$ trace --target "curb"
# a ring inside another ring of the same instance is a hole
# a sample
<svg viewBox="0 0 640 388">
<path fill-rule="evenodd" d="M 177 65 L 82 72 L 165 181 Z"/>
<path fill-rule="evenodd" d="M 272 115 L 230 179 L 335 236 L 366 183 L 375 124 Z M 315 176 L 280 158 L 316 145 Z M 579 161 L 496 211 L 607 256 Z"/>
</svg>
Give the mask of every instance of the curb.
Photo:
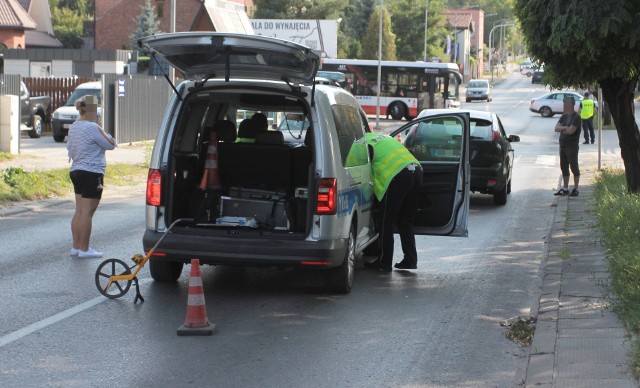
<svg viewBox="0 0 640 388">
<path fill-rule="evenodd" d="M 601 244 L 599 231 L 593 227 L 597 216 L 592 212 L 595 170 L 584 173 L 579 198 L 557 197 L 554 201 L 556 210 L 549 236 L 547 257 L 541 268 L 542 274 L 541 294 L 537 310 L 532 312 L 537 318 L 536 331 L 530 349 L 525 386 L 570 387 L 638 387 L 637 382 L 629 373 L 627 362 L 628 358 L 628 338 L 630 334 L 618 317 L 608 307 L 608 302 L 603 285 L 610 282 L 605 247 Z"/>
</svg>

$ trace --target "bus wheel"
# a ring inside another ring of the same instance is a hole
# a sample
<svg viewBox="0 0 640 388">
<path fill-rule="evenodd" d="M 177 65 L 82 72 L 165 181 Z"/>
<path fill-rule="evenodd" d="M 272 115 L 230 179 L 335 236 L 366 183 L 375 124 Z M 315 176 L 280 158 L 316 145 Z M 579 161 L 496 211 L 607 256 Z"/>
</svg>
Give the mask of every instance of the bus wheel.
<svg viewBox="0 0 640 388">
<path fill-rule="evenodd" d="M 400 120 L 405 116 L 406 112 L 406 110 L 403 104 L 398 102 L 393 102 L 388 109 L 389 115 L 395 120 Z"/>
</svg>

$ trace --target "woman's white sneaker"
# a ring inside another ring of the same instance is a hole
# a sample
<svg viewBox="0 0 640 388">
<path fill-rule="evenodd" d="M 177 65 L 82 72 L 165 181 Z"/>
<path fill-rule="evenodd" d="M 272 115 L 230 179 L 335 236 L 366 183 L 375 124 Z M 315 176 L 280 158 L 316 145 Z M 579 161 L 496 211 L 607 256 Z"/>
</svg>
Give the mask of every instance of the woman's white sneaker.
<svg viewBox="0 0 640 388">
<path fill-rule="evenodd" d="M 78 253 L 78 257 L 81 258 L 102 258 L 104 253 L 96 251 L 94 249 L 90 248 L 86 251 L 84 251 L 80 250 Z"/>
<path fill-rule="evenodd" d="M 71 248 L 70 251 L 70 256 L 78 256 L 78 255 L 80 251 L 79 249 Z"/>
</svg>

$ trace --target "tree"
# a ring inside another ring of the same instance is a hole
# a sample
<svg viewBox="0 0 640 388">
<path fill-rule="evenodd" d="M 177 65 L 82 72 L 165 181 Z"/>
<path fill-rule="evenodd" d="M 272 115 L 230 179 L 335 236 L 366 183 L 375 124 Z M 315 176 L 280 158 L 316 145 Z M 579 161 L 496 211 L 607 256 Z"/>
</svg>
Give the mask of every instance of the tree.
<svg viewBox="0 0 640 388">
<path fill-rule="evenodd" d="M 350 0 L 345 9 L 339 26 L 338 39 L 338 57 L 343 58 L 360 58 L 361 48 L 361 38 L 364 34 L 366 30 L 370 16 L 374 9 L 375 0 Z"/>
<path fill-rule="evenodd" d="M 252 18 L 259 19 L 337 19 L 341 17 L 343 11 L 349 4 L 343 0 L 320 0 L 316 1 L 302 0 L 257 0 L 255 9 Z"/>
<path fill-rule="evenodd" d="M 370 17 L 368 26 L 362 41 L 362 59 L 378 59 L 380 13 L 380 8 L 378 5 Z M 382 51 L 381 56 L 382 60 L 396 60 L 396 43 L 395 45 L 396 36 L 392 30 L 391 23 L 388 11 L 383 6 L 382 11 Z"/>
<path fill-rule="evenodd" d="M 157 18 L 155 9 L 150 0 L 146 0 L 144 5 L 141 8 L 141 12 L 136 19 L 136 29 L 131 36 L 132 46 L 135 50 L 140 50 L 143 54 L 144 52 L 138 48 L 137 42 L 140 38 L 162 32 L 159 27 L 160 24 Z"/>
<path fill-rule="evenodd" d="M 82 38 L 84 33 L 83 28 L 83 21 L 90 20 L 93 16 L 93 0 L 49 0 L 49 4 L 52 17 L 52 23 L 55 35 L 65 48 L 81 48 L 84 42 Z"/>
<path fill-rule="evenodd" d="M 596 82 L 602 89 L 604 99 L 610 110 L 616 127 L 626 174 L 627 190 L 631 193 L 638 193 L 640 186 L 640 135 L 633 111 L 634 88 L 638 81 L 640 73 L 640 4 L 637 0 L 612 0 L 586 3 L 580 0 L 537 0 L 515 0 L 515 10 L 532 58 L 545 65 L 544 81 L 552 87 L 585 87 Z"/>
<path fill-rule="evenodd" d="M 80 48 L 83 44 L 82 35 L 83 37 L 83 19 L 75 12 L 67 8 L 54 8 L 52 11 L 52 21 L 55 37 L 62 43 L 64 48 Z"/>
<path fill-rule="evenodd" d="M 392 15 L 393 31 L 396 35 L 397 55 L 399 60 L 411 61 L 424 60 L 425 16 L 425 6 L 427 5 L 425 0 L 393 0 L 389 2 L 389 10 Z M 445 0 L 431 0 L 428 2 L 429 8 L 427 15 L 427 57 L 431 58 L 435 56 L 439 56 L 442 52 L 441 48 L 446 38 L 446 30 L 444 26 L 444 18 L 442 11 L 445 5 Z"/>
</svg>

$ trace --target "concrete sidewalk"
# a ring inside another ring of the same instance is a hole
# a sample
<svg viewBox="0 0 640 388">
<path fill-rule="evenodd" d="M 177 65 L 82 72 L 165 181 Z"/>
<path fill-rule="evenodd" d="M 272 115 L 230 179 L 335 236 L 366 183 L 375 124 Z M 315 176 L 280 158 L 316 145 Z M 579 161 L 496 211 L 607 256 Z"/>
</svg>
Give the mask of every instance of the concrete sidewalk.
<svg viewBox="0 0 640 388">
<path fill-rule="evenodd" d="M 596 216 L 594 212 L 594 178 L 597 173 L 598 158 L 597 145 L 581 145 L 580 150 L 581 183 L 579 197 L 554 197 L 557 208 L 549 240 L 548 256 L 543 269 L 542 291 L 538 309 L 536 330 L 531 348 L 525 386 L 569 387 L 639 387 L 638 383 L 629 372 L 630 335 L 616 315 L 608 307 L 605 288 L 611 281 L 605 254 L 606 249 L 601 242 L 601 236 L 596 227 Z M 602 167 L 623 167 L 615 130 L 603 131 L 602 144 Z"/>
</svg>

